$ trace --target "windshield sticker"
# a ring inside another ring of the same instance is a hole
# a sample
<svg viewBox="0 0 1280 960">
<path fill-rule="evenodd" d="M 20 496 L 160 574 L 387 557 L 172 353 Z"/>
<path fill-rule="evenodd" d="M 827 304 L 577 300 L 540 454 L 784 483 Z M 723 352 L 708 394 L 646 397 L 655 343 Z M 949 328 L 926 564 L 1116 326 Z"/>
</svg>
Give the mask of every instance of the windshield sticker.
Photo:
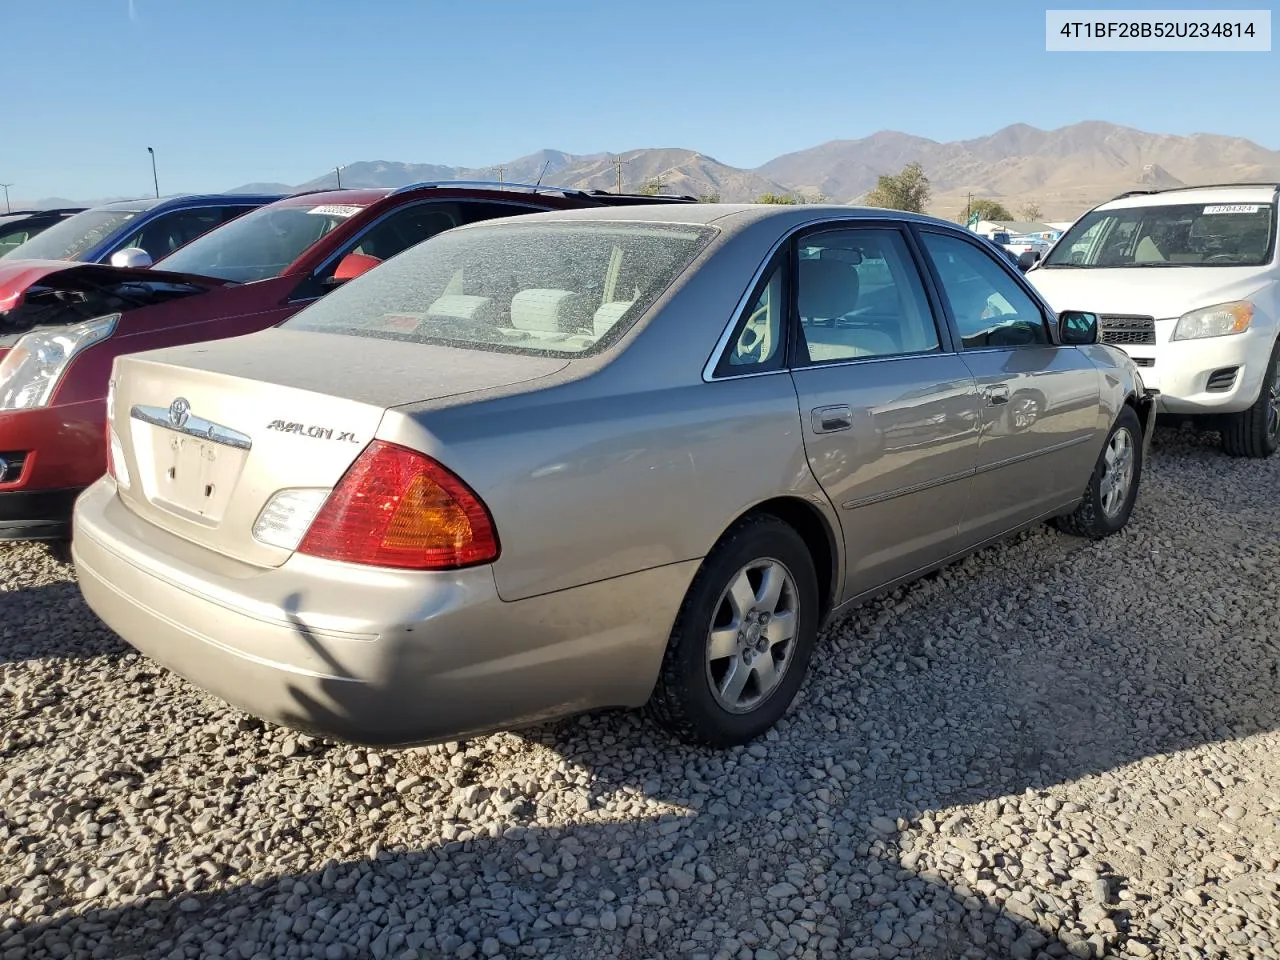
<svg viewBox="0 0 1280 960">
<path fill-rule="evenodd" d="M 1236 204 L 1232 205 L 1210 205 L 1205 207 L 1202 215 L 1249 213 L 1255 213 L 1259 211 L 1261 205 L 1253 204 Z"/>
<path fill-rule="evenodd" d="M 318 215 L 324 215 L 344 217 L 349 217 L 361 211 L 362 207 L 354 205 L 322 205 L 311 208 L 307 211 L 309 214 Z"/>
</svg>

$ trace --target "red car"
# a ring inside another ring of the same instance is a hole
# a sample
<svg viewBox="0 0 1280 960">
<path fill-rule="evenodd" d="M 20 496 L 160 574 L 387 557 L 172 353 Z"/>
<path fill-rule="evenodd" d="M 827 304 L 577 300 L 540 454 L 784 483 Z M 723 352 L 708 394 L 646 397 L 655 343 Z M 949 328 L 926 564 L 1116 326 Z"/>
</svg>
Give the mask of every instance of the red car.
<svg viewBox="0 0 1280 960">
<path fill-rule="evenodd" d="M 295 195 L 257 209 L 203 235 L 147 268 L 26 260 L 0 266 L 0 540 L 64 540 L 75 497 L 105 471 L 105 401 L 114 357 L 161 347 L 243 335 L 278 324 L 341 283 L 445 229 L 475 221 L 554 209 L 660 202 L 693 202 L 693 198 L 622 195 L 535 185 L 442 181 L 393 189 L 339 190 Z"/>
</svg>

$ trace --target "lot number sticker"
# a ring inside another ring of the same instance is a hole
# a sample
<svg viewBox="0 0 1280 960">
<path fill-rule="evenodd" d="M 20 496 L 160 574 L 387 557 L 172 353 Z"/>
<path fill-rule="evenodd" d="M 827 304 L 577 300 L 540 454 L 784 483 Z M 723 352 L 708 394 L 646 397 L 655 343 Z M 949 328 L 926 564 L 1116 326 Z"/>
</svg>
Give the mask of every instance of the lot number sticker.
<svg viewBox="0 0 1280 960">
<path fill-rule="evenodd" d="M 1235 205 L 1210 205 L 1205 207 L 1203 211 L 1203 215 L 1224 214 L 1251 213 L 1255 213 L 1260 209 L 1260 205 L 1253 205 L 1237 204 Z"/>
</svg>

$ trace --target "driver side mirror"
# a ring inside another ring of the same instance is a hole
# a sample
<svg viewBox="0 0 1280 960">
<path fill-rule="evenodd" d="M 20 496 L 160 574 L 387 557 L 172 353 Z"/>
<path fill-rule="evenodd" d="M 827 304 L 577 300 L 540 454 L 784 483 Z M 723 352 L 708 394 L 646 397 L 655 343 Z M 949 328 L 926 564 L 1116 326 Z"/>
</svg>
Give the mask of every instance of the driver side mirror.
<svg viewBox="0 0 1280 960">
<path fill-rule="evenodd" d="M 1099 317 L 1094 313 L 1070 310 L 1058 313 L 1058 326 L 1059 342 L 1065 345 L 1091 345 L 1099 342 Z"/>
<path fill-rule="evenodd" d="M 364 254 L 352 252 L 343 257 L 336 267 L 333 275 L 326 283 L 332 286 L 337 286 L 359 276 L 377 266 L 382 262 L 379 258 Z"/>
<path fill-rule="evenodd" d="M 153 264 L 153 259 L 147 251 L 138 247 L 130 247 L 119 250 L 110 256 L 110 266 L 126 268 L 150 268 Z"/>
</svg>

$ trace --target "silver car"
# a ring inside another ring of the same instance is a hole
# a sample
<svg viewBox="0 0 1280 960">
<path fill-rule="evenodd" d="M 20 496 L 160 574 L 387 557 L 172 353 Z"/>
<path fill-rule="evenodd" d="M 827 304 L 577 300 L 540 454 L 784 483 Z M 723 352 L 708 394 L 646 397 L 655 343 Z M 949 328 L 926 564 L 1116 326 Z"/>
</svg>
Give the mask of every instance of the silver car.
<svg viewBox="0 0 1280 960">
<path fill-rule="evenodd" d="M 689 741 L 728 746 L 756 738 L 785 712 L 803 682 L 823 623 L 852 605 L 1008 534 L 1053 517 L 1065 531 L 1099 539 L 1124 527 L 1134 505 L 1154 412 L 1135 365 L 1119 350 L 1097 343 L 1097 317 L 1072 311 L 1056 317 L 1004 258 L 961 227 L 917 215 L 845 207 L 712 205 L 563 211 L 460 227 L 406 251 L 270 330 L 248 336 L 119 358 L 108 403 L 110 471 L 77 501 L 73 549 L 81 587 L 92 609 L 133 646 L 229 702 L 278 723 L 350 741 L 388 745 L 448 740 L 603 707 L 640 707 Z"/>
</svg>

